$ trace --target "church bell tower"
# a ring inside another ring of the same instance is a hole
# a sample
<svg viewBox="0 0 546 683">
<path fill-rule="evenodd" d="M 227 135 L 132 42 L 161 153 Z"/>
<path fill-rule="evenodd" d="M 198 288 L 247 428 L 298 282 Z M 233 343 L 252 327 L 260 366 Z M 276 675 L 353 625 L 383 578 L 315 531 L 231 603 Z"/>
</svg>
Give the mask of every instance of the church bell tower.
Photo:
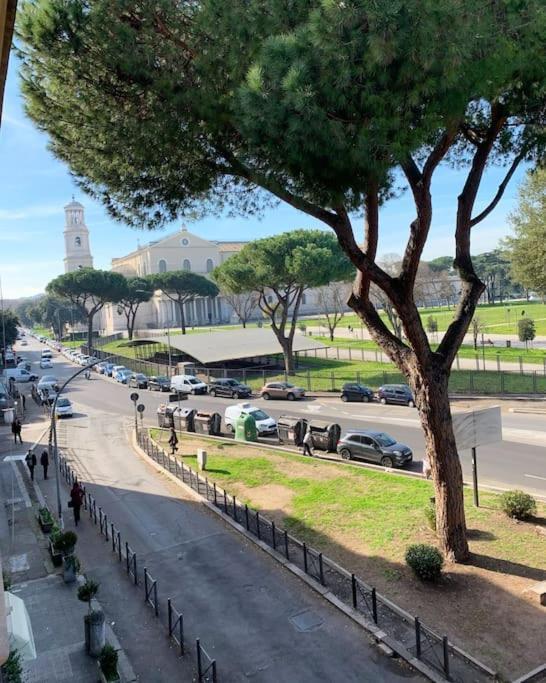
<svg viewBox="0 0 546 683">
<path fill-rule="evenodd" d="M 65 213 L 65 227 L 64 231 L 65 247 L 65 256 L 64 260 L 65 268 L 65 272 L 71 272 L 86 267 L 93 268 L 93 260 L 90 249 L 89 240 L 89 232 L 85 224 L 84 211 L 83 205 L 73 200 L 64 207 Z"/>
</svg>

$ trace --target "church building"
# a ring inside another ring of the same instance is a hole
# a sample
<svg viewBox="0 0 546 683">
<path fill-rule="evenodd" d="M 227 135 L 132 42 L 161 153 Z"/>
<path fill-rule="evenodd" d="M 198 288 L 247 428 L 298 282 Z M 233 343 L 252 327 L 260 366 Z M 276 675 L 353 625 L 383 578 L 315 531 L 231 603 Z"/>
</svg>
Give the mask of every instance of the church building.
<svg viewBox="0 0 546 683">
<path fill-rule="evenodd" d="M 65 227 L 64 231 L 65 249 L 65 256 L 64 261 L 65 273 L 71 272 L 84 267 L 88 267 L 93 268 L 93 260 L 90 249 L 89 238 L 89 231 L 85 224 L 84 211 L 83 205 L 73 199 L 71 202 L 64 207 L 65 213 Z"/>
</svg>

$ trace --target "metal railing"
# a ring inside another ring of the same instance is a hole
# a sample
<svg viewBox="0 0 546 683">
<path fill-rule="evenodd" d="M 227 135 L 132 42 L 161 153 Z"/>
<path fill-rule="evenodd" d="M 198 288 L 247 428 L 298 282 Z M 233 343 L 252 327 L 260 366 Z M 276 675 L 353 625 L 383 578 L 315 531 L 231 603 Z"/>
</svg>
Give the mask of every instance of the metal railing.
<svg viewBox="0 0 546 683">
<path fill-rule="evenodd" d="M 132 549 L 126 540 L 123 544 L 121 532 L 108 518 L 102 507 L 97 505 L 95 498 L 89 492 L 85 490 L 84 503 L 84 510 L 88 511 L 89 517 L 99 532 L 104 538 L 117 558 L 119 563 L 124 565 L 126 573 L 134 587 L 144 586 L 144 602 L 152 607 L 155 616 L 159 619 L 161 610 L 158 595 L 158 582 L 150 573 L 147 567 L 140 568 L 136 551 Z M 184 633 L 184 616 L 172 603 L 171 598 L 167 598 L 167 635 L 177 644 L 181 656 L 187 656 Z M 200 643 L 200 639 L 196 639 L 195 662 L 199 683 L 217 683 L 217 669 L 216 660 L 212 659 Z M 59 460 L 59 468 L 61 473 L 68 485 L 72 486 L 78 478 L 64 456 L 60 455 Z"/>
<path fill-rule="evenodd" d="M 178 460 L 167 453 L 152 440 L 146 430 L 140 429 L 137 433 L 137 440 L 142 449 L 156 462 L 189 486 L 259 540 L 275 550 L 323 586 L 327 587 L 335 596 L 399 642 L 406 650 L 450 680 L 463 683 L 469 680 L 478 681 L 494 680 L 495 673 L 464 653 L 450 642 L 447 636 L 441 636 L 377 592 L 375 588 L 349 572 L 319 551 L 293 536 L 261 513 L 238 501 L 236 497 L 184 463 L 174 464 Z"/>
</svg>

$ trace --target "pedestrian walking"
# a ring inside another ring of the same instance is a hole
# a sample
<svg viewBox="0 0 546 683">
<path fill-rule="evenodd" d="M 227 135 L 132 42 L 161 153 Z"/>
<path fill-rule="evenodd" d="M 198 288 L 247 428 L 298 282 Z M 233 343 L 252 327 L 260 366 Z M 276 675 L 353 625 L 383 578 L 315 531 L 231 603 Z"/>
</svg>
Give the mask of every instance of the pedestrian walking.
<svg viewBox="0 0 546 683">
<path fill-rule="evenodd" d="M 303 455 L 313 456 L 313 447 L 314 449 L 313 437 L 310 429 L 307 429 L 303 439 Z"/>
<path fill-rule="evenodd" d="M 34 481 L 34 469 L 37 463 L 36 455 L 30 448 L 25 459 L 27 465 L 30 473 L 31 480 Z"/>
<path fill-rule="evenodd" d="M 44 479 L 45 480 L 49 479 L 47 475 L 49 463 L 48 451 L 44 449 L 41 454 L 40 461 L 41 466 L 43 467 Z"/>
<path fill-rule="evenodd" d="M 169 440 L 168 442 L 171 448 L 171 452 L 174 456 L 176 449 L 177 451 L 178 439 L 174 427 L 171 427 L 171 431 Z"/>
<path fill-rule="evenodd" d="M 72 507 L 74 515 L 75 525 L 76 527 L 80 520 L 80 513 L 81 507 L 83 503 L 85 493 L 83 489 L 79 483 L 75 481 L 72 488 L 70 492 L 70 496 L 69 507 Z"/>
<path fill-rule="evenodd" d="M 430 462 L 426 454 L 423 456 L 422 465 L 422 472 L 426 479 L 430 479 L 431 477 L 432 472 Z"/>
<path fill-rule="evenodd" d="M 14 418 L 13 423 L 12 421 L 11 429 L 14 436 L 14 443 L 17 443 L 17 439 L 19 439 L 19 442 L 22 443 L 22 435 L 21 437 L 22 426 L 20 421 L 18 418 Z"/>
</svg>

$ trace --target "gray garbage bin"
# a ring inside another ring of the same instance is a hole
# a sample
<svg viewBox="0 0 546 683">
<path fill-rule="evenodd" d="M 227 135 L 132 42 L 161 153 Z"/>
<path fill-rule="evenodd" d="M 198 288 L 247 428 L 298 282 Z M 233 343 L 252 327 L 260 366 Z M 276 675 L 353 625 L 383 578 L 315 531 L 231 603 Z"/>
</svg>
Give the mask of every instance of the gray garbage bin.
<svg viewBox="0 0 546 683">
<path fill-rule="evenodd" d="M 278 433 L 279 441 L 283 444 L 300 446 L 302 445 L 307 425 L 307 421 L 303 418 L 292 416 L 281 416 L 277 422 L 278 428 Z"/>
<path fill-rule="evenodd" d="M 341 433 L 341 429 L 339 425 L 334 423 L 329 423 L 318 421 L 310 421 L 308 427 L 311 432 L 313 440 L 313 445 L 315 449 L 320 450 L 334 452 Z"/>
<path fill-rule="evenodd" d="M 212 435 L 216 436 L 221 435 L 221 417 L 219 413 L 197 412 L 194 417 L 194 425 L 196 433 Z"/>
<path fill-rule="evenodd" d="M 173 413 L 173 408 L 165 404 L 161 404 L 157 410 L 157 414 L 158 426 L 162 428 L 170 428 L 174 426 Z"/>
<path fill-rule="evenodd" d="M 180 431 L 195 432 L 195 426 L 194 421 L 197 410 L 189 407 L 185 408 L 176 409 L 175 416 L 175 421 L 177 424 Z"/>
</svg>

